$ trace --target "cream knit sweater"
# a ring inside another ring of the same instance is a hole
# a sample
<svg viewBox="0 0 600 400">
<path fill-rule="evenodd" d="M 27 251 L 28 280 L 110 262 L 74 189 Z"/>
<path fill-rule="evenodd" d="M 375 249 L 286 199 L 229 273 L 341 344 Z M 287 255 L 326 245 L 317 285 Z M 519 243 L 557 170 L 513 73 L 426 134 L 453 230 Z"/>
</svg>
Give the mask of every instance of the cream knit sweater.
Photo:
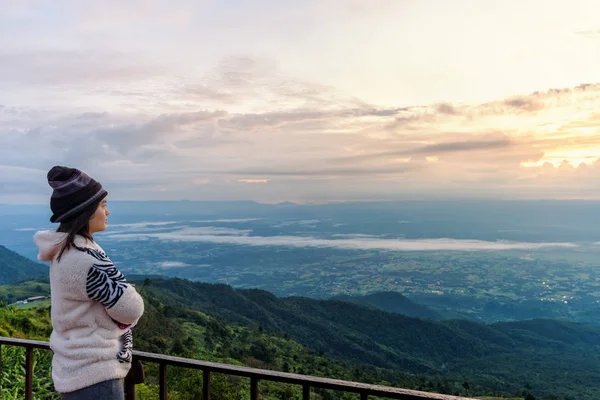
<svg viewBox="0 0 600 400">
<path fill-rule="evenodd" d="M 70 392 L 107 380 L 125 378 L 131 366 L 132 338 L 131 329 L 137 322 L 144 312 L 143 299 L 115 267 L 99 245 L 77 235 L 74 243 L 85 251 L 72 248 L 63 253 L 60 261 L 55 260 L 61 244 L 66 234 L 53 231 L 38 231 L 33 238 L 39 249 L 38 260 L 50 262 L 51 314 L 53 329 L 50 339 L 50 346 L 54 354 L 52 362 L 52 375 L 56 391 L 61 393 Z"/>
</svg>

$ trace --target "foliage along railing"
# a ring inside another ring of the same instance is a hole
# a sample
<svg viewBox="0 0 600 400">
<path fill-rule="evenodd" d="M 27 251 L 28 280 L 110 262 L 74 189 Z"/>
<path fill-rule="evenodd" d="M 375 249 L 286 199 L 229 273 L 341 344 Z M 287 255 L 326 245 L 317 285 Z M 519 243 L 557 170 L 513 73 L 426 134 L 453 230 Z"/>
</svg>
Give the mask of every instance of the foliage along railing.
<svg viewBox="0 0 600 400">
<path fill-rule="evenodd" d="M 203 399 L 209 400 L 211 395 L 211 373 L 219 373 L 249 378 L 251 400 L 259 399 L 258 381 L 270 381 L 298 385 L 302 387 L 302 400 L 309 400 L 312 387 L 359 394 L 362 400 L 367 400 L 369 396 L 406 400 L 475 400 L 462 397 L 403 389 L 399 388 L 332 379 L 244 367 L 163 355 L 138 351 L 134 351 L 134 360 L 159 364 L 159 399 L 167 400 L 167 366 L 181 367 L 203 371 L 203 381 L 202 385 Z M 2 375 L 2 346 L 17 346 L 25 348 L 25 400 L 33 400 L 33 349 L 50 350 L 48 342 L 0 337 L 0 379 Z M 135 385 L 128 376 L 125 381 L 126 400 L 135 400 Z"/>
</svg>

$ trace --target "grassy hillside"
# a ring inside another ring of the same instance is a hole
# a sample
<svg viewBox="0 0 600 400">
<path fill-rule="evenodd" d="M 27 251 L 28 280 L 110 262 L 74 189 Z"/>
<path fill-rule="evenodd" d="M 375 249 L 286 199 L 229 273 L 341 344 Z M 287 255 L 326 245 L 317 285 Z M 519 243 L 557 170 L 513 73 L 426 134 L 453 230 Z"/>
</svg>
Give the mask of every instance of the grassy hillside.
<svg viewBox="0 0 600 400">
<path fill-rule="evenodd" d="M 47 340 L 52 330 L 49 312 L 48 308 L 30 309 L 24 310 L 11 307 L 0 307 L 0 336 L 18 338 L 24 338 L 42 340 Z M 0 377 L 0 398 L 4 400 L 21 400 L 25 398 L 24 389 L 24 373 L 25 351 L 21 348 L 10 346 L 2 346 L 2 356 L 1 361 L 2 373 Z M 36 399 L 59 400 L 58 396 L 52 393 L 53 386 L 50 373 L 51 359 L 51 351 L 35 350 L 34 351 L 35 363 L 35 369 L 33 386 Z"/>
<path fill-rule="evenodd" d="M 17 284 L 0 285 L 0 301 L 10 304 L 15 303 L 16 301 L 25 299 L 36 296 L 50 296 L 50 287 L 48 278 L 42 278 L 34 281 L 28 281 Z"/>
</svg>

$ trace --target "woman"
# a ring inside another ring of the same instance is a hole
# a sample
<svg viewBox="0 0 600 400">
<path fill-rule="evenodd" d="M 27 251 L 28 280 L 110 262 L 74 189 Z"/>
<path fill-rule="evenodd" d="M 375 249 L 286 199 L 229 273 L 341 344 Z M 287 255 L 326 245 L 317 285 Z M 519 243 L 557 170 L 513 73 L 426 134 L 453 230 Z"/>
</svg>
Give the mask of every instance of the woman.
<svg viewBox="0 0 600 400">
<path fill-rule="evenodd" d="M 93 238 L 94 233 L 105 230 L 109 213 L 106 204 L 107 193 L 100 184 L 80 170 L 55 165 L 47 174 L 48 182 L 53 189 L 50 205 L 53 214 L 49 221 L 61 223 L 57 230 L 40 231 L 35 234 L 34 240 L 39 249 L 38 260 L 50 262 L 51 314 L 53 329 L 50 339 L 50 346 L 53 351 L 52 374 L 55 388 L 64 400 L 96 399 L 109 400 L 120 400 L 124 398 L 123 379 L 131 368 L 132 354 L 132 329 L 144 312 L 143 299 L 118 270 Z"/>
</svg>

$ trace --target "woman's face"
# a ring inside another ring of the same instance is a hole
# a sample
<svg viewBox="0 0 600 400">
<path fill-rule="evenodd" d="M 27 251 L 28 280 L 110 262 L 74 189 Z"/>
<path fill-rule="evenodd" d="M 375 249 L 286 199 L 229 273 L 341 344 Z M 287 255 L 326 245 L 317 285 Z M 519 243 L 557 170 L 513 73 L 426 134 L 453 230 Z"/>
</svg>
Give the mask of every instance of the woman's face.
<svg viewBox="0 0 600 400">
<path fill-rule="evenodd" d="M 104 231 L 107 227 L 107 218 L 110 213 L 107 208 L 107 201 L 105 197 L 99 205 L 89 222 L 90 236 L 97 232 Z"/>
</svg>

